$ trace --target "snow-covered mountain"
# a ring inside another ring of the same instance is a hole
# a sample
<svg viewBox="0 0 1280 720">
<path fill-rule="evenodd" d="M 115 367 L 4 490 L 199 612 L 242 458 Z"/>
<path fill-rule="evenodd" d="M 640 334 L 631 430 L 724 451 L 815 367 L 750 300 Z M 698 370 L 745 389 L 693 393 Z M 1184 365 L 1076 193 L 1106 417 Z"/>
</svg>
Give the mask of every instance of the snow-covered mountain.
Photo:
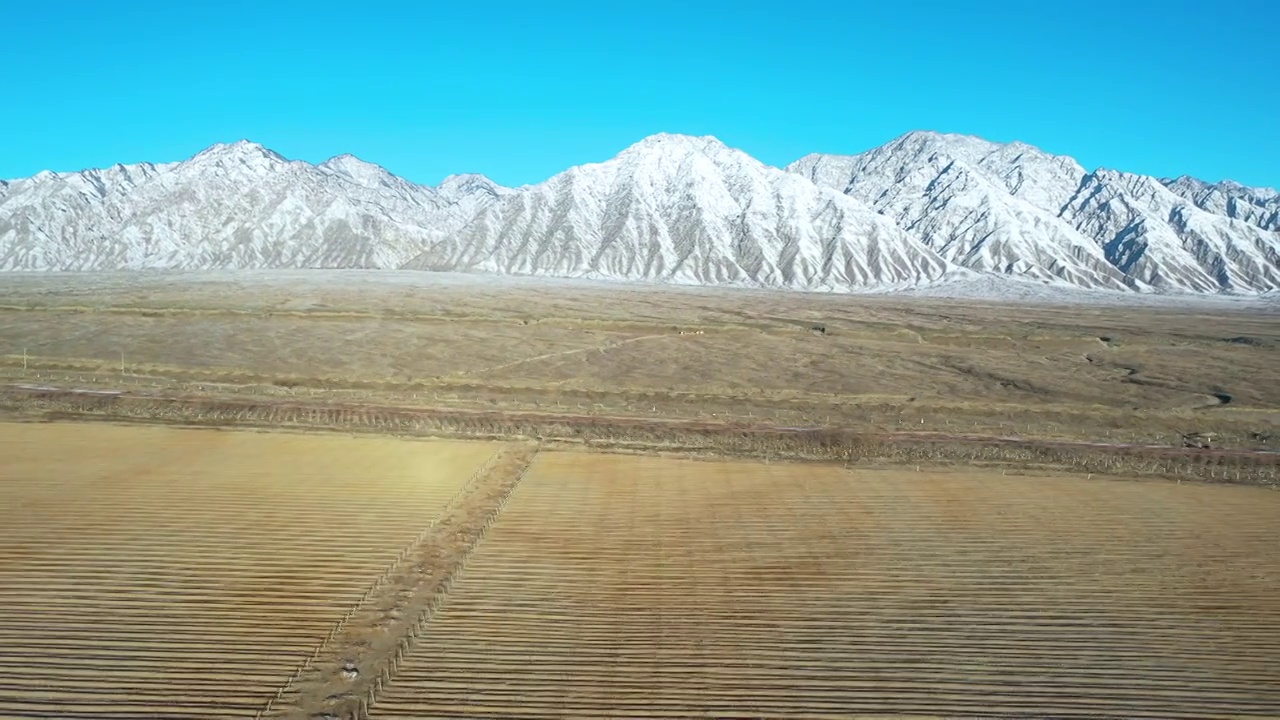
<svg viewBox="0 0 1280 720">
<path fill-rule="evenodd" d="M 1103 246 L 1109 260 L 1133 279 L 1161 290 L 1259 292 L 1280 286 L 1280 235 L 1248 223 L 1202 210 L 1177 195 L 1153 177 L 1100 169 L 1083 178 L 1076 194 L 1061 210 L 1060 215 Z"/>
<path fill-rule="evenodd" d="M 456 230 L 501 190 L 478 178 L 471 188 L 438 190 L 407 182 L 382 168 L 345 154 L 316 166 L 287 159 L 255 143 L 216 144 L 184 162 L 161 165 L 138 164 L 72 173 L 44 173 L 11 183 L 0 198 L 0 269 L 41 270 L 283 268 L 395 268 L 412 258 L 431 242 Z"/>
<path fill-rule="evenodd" d="M 1228 202 L 1205 192 L 1182 195 L 1151 177 L 1105 170 L 1088 172 L 1070 157 L 1050 155 L 1023 143 L 998 144 L 967 136 L 915 131 L 873 151 L 851 156 L 809 154 L 786 169 L 870 204 L 952 262 L 970 269 L 1099 288 L 1204 292 L 1256 292 L 1280 286 L 1280 236 L 1267 224 L 1265 191 L 1237 192 Z M 1248 203 L 1252 214 L 1224 211 Z"/>
<path fill-rule="evenodd" d="M 318 164 L 292 161 L 249 141 L 216 145 L 181 163 L 129 165 L 0 181 L 0 270 L 317 268 L 413 268 L 841 291 L 918 285 L 956 279 L 1014 277 L 1024 281 L 1115 290 L 1256 293 L 1280 289 L 1280 192 L 1226 182 L 1212 184 L 1188 177 L 1166 180 L 1102 169 L 1090 172 L 1070 157 L 1052 155 L 1021 143 L 1000 144 L 966 136 L 915 131 L 861 155 L 809 155 L 779 170 L 711 138 L 661 134 L 647 138 L 608 161 L 572 168 L 538 185 L 506 189 L 479 175 L 453 175 L 434 188 L 415 184 L 347 154 Z"/>
<path fill-rule="evenodd" d="M 970 137 L 919 132 L 903 136 L 889 144 L 856 156 L 808 155 L 786 169 L 867 203 L 896 222 L 952 262 L 975 270 L 1061 281 L 1092 287 L 1124 288 L 1125 275 L 1108 262 L 1101 247 L 1058 218 L 1049 207 L 1063 204 L 1073 193 L 1085 171 L 1071 158 L 1051 156 L 1023 144 L 1001 145 Z"/>
<path fill-rule="evenodd" d="M 1242 220 L 1271 231 L 1280 231 L 1280 191 L 1269 188 L 1251 188 L 1229 180 L 1216 183 L 1209 183 L 1185 175 L 1175 179 L 1162 179 L 1162 184 L 1181 197 L 1191 201 L 1199 208 L 1215 214 Z"/>
<path fill-rule="evenodd" d="M 889 221 L 852 199 L 765 164 L 710 137 L 658 135 L 639 142 L 607 162 L 575 167 L 543 183 L 518 190 L 484 209 L 458 233 L 438 243 L 409 264 L 412 268 L 651 280 L 696 284 L 740 283 L 801 289 L 824 289 L 913 284 L 942 278 L 948 263 Z"/>
</svg>

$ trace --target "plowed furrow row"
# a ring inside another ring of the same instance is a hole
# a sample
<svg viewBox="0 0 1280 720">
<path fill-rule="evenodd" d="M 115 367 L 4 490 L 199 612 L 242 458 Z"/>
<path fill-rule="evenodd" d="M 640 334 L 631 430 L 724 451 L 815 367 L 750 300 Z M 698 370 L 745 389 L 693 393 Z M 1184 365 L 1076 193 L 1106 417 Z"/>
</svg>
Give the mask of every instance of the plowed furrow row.
<svg viewBox="0 0 1280 720">
<path fill-rule="evenodd" d="M 1275 717 L 1280 713 L 1280 558 L 1271 548 L 1280 519 L 1280 496 L 1261 489 L 908 473 L 846 473 L 834 468 L 769 466 L 543 453 L 370 714 L 374 718 L 848 717 L 853 714 L 1174 718 Z"/>
<path fill-rule="evenodd" d="M 26 499 L 22 511 L 9 513 L 0 521 L 0 718 L 250 718 L 322 642 L 403 549 L 428 526 L 496 446 L 110 426 L 16 425 L 1 427 L 0 497 Z"/>
<path fill-rule="evenodd" d="M 307 663 L 259 712 L 259 717 L 304 719 L 320 717 L 363 718 L 386 684 L 394 678 L 404 657 L 441 601 L 478 541 L 485 535 L 528 468 L 536 451 L 532 446 L 509 448 L 483 467 L 443 511 L 439 520 L 402 553 L 399 559 L 349 613 L 340 627 L 322 644 Z"/>
</svg>

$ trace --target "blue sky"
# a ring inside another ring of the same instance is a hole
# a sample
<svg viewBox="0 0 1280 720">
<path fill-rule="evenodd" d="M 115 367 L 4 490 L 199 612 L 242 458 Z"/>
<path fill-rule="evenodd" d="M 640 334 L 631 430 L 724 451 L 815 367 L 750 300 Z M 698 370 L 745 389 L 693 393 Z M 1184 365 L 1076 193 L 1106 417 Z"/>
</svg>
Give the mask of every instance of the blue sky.
<svg viewBox="0 0 1280 720">
<path fill-rule="evenodd" d="M 602 160 L 655 131 L 711 134 L 772 164 L 784 164 L 808 152 L 858 153 L 915 128 L 967 133 L 1002 141 L 1018 139 L 1099 166 L 1163 175 L 1188 173 L 1212 180 L 1230 177 L 1252 185 L 1280 186 L 1280 1 L 1240 0 L 1232 3 L 1130 0 L 1103 3 L 971 2 L 675 2 L 321 2 L 43 2 L 0 0 L 6 69 L 0 76 L 0 178 L 137 161 L 180 160 L 215 142 L 249 138 L 294 158 L 316 161 L 348 151 L 417 182 L 435 183 L 451 172 L 481 172 L 509 185 L 539 181 L 573 164 Z"/>
</svg>

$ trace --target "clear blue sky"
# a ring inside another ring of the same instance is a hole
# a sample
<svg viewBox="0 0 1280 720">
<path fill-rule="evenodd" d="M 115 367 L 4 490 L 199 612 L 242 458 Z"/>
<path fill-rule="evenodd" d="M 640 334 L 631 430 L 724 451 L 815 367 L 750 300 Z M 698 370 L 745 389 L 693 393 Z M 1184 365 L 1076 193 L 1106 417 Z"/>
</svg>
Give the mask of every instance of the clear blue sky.
<svg viewBox="0 0 1280 720">
<path fill-rule="evenodd" d="M 1112 0 L 1100 3 L 907 1 L 896 3 L 777 1 L 515 2 L 134 1 L 50 2 L 0 0 L 6 68 L 0 76 L 0 178 L 137 161 L 180 160 L 215 142 L 249 138 L 293 158 L 317 161 L 348 151 L 415 181 L 434 184 L 451 172 L 482 172 L 505 184 L 535 183 L 573 164 L 602 160 L 655 131 L 713 135 L 772 164 L 784 164 L 810 151 L 858 153 L 915 128 L 967 133 L 1002 141 L 1017 139 L 1078 158 L 1086 167 L 1104 166 L 1158 175 L 1193 174 L 1213 181 L 1227 176 L 1252 185 L 1280 186 L 1280 1 Z"/>
</svg>

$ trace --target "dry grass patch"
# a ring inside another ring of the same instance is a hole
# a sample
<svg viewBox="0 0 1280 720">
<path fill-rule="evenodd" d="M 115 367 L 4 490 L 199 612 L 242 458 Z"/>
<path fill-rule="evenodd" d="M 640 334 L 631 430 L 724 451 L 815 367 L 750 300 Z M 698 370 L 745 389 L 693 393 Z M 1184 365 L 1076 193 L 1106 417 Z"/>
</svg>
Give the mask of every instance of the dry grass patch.
<svg viewBox="0 0 1280 720">
<path fill-rule="evenodd" d="M 1274 310 L 1250 305 L 1076 306 L 574 284 L 462 281 L 421 273 L 314 273 L 280 275 L 77 275 L 14 277 L 0 292 L 0 376 L 12 381 L 100 382 L 128 388 L 183 392 L 313 396 L 327 392 L 343 399 L 470 408 L 544 409 L 550 406 L 603 415 L 754 418 L 784 424 L 884 430 L 910 424 L 929 430 L 1177 444 L 1182 432 L 1215 432 L 1231 447 L 1276 448 L 1259 439 L 1280 429 L 1280 324 Z M 28 372 L 21 372 L 23 347 L 28 350 Z M 119 373 L 120 353 L 126 354 L 125 378 Z"/>
</svg>

